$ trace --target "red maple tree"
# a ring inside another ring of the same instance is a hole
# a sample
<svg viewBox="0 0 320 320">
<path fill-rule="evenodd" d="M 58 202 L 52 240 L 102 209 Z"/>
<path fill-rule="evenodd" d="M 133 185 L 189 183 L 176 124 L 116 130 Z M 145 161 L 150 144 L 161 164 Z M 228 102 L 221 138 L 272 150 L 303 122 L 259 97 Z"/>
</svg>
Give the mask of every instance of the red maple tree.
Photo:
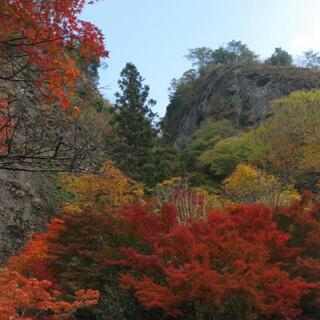
<svg viewBox="0 0 320 320">
<path fill-rule="evenodd" d="M 137 207 L 126 209 L 123 215 L 128 224 L 128 232 L 134 232 L 142 241 L 140 247 L 120 249 L 122 259 L 110 261 L 106 258 L 105 263 L 114 265 L 118 262 L 119 266 L 128 266 L 130 271 L 122 274 L 122 287 L 133 290 L 136 297 L 146 309 L 162 309 L 167 316 L 176 317 L 187 311 L 198 319 L 248 319 L 246 317 L 295 319 L 302 311 L 299 307 L 301 297 L 318 285 L 309 284 L 300 277 L 293 277 L 285 269 L 291 261 L 295 260 L 299 252 L 297 248 L 290 248 L 287 244 L 290 236 L 279 229 L 273 218 L 272 210 L 264 206 L 252 205 L 232 207 L 226 212 L 211 212 L 206 221 L 198 221 L 191 219 L 185 224 L 180 224 L 177 219 L 178 213 L 174 206 L 163 207 L 160 216 L 149 214 L 145 209 Z"/>
</svg>

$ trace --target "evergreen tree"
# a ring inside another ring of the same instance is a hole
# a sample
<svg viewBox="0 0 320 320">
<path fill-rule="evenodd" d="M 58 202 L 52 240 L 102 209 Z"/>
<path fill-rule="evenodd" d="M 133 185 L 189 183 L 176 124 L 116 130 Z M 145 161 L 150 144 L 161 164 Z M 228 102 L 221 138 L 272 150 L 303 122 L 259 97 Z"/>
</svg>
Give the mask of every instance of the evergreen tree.
<svg viewBox="0 0 320 320">
<path fill-rule="evenodd" d="M 143 84 L 144 80 L 133 63 L 127 63 L 121 73 L 121 77 L 118 82 L 121 92 L 115 93 L 116 99 L 114 109 L 113 122 L 115 130 L 115 134 L 109 142 L 113 147 L 113 158 L 119 167 L 131 177 L 139 181 L 145 181 L 147 166 L 150 157 L 150 153 L 156 141 L 157 130 L 154 128 L 153 123 L 156 115 L 152 112 L 151 108 L 156 103 L 153 99 L 148 99 L 149 93 L 149 86 Z"/>
</svg>

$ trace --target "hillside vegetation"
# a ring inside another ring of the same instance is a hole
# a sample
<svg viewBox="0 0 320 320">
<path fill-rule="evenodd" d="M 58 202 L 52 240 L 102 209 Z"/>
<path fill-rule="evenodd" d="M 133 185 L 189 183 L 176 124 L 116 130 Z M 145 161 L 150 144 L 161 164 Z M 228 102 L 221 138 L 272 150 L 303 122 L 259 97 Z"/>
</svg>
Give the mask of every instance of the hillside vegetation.
<svg viewBox="0 0 320 320">
<path fill-rule="evenodd" d="M 105 100 L 98 91 L 98 68 L 108 55 L 101 30 L 78 18 L 84 6 L 93 2 L 80 0 L 8 1 L 0 0 L 0 167 L 1 171 L 0 242 L 0 320 L 52 320 L 56 319 L 119 320 L 318 320 L 320 316 L 320 93 L 319 53 L 307 51 L 300 66 L 294 66 L 291 55 L 279 47 L 264 61 L 241 41 L 232 41 L 218 49 L 202 48 L 191 49 L 187 55 L 194 67 L 172 83 L 169 105 L 164 119 L 159 120 L 152 109 L 156 102 L 149 97 L 149 89 L 134 63 L 127 63 L 121 72 L 114 105 Z"/>
</svg>

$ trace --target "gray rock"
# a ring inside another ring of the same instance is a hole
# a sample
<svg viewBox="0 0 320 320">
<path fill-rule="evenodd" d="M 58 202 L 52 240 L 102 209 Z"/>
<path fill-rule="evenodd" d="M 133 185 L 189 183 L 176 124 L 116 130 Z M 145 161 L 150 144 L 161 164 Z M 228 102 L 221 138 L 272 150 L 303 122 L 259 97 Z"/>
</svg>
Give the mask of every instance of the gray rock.
<svg viewBox="0 0 320 320">
<path fill-rule="evenodd" d="M 54 212 L 53 207 L 50 203 L 45 186 L 41 183 L 41 179 L 48 181 L 48 178 L 36 173 L 16 172 L 5 170 L 0 170 L 0 266 L 11 256 L 19 252 L 31 235 L 34 230 L 44 230 L 43 225 L 47 223 Z"/>
<path fill-rule="evenodd" d="M 167 109 L 166 115 L 164 119 L 164 133 L 168 142 L 180 147 L 185 145 L 189 136 L 198 128 L 205 119 L 210 118 L 219 120 L 225 118 L 230 120 L 236 128 L 244 128 L 264 121 L 270 114 L 270 104 L 272 100 L 285 96 L 294 91 L 301 90 L 309 90 L 315 88 L 320 88 L 320 72 L 308 69 L 298 68 L 290 66 L 272 66 L 264 64 L 258 64 L 256 65 L 238 65 L 218 66 L 212 67 L 212 69 L 195 81 L 191 89 L 171 101 Z"/>
</svg>

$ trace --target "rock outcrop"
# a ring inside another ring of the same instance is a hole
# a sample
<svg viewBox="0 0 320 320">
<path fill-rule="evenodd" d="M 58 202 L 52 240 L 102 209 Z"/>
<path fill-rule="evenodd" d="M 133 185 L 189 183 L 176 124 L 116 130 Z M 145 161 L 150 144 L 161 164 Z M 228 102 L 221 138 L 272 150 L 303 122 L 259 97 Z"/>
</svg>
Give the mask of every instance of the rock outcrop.
<svg viewBox="0 0 320 320">
<path fill-rule="evenodd" d="M 253 125 L 265 120 L 270 114 L 270 105 L 272 100 L 285 96 L 294 91 L 301 90 L 308 90 L 316 88 L 320 88 L 320 71 L 316 71 L 308 69 L 298 68 L 291 66 L 274 66 L 263 64 L 255 65 L 239 65 L 217 66 L 213 67 L 193 83 L 190 89 L 175 97 L 171 101 L 164 119 L 164 132 L 168 142 L 172 143 L 176 146 L 180 147 L 185 145 L 188 137 L 199 127 L 202 121 L 210 117 L 217 120 L 224 118 L 229 119 L 235 127 L 242 128 Z"/>
<path fill-rule="evenodd" d="M 17 172 L 6 170 L 0 170 L 0 262 L 0 266 L 11 256 L 19 251 L 33 232 L 39 232 L 44 230 L 44 226 L 49 220 L 50 216 L 54 214 L 56 210 L 53 198 L 51 197 L 55 194 L 53 176 L 46 174 L 42 174 L 23 172 Z"/>
</svg>

